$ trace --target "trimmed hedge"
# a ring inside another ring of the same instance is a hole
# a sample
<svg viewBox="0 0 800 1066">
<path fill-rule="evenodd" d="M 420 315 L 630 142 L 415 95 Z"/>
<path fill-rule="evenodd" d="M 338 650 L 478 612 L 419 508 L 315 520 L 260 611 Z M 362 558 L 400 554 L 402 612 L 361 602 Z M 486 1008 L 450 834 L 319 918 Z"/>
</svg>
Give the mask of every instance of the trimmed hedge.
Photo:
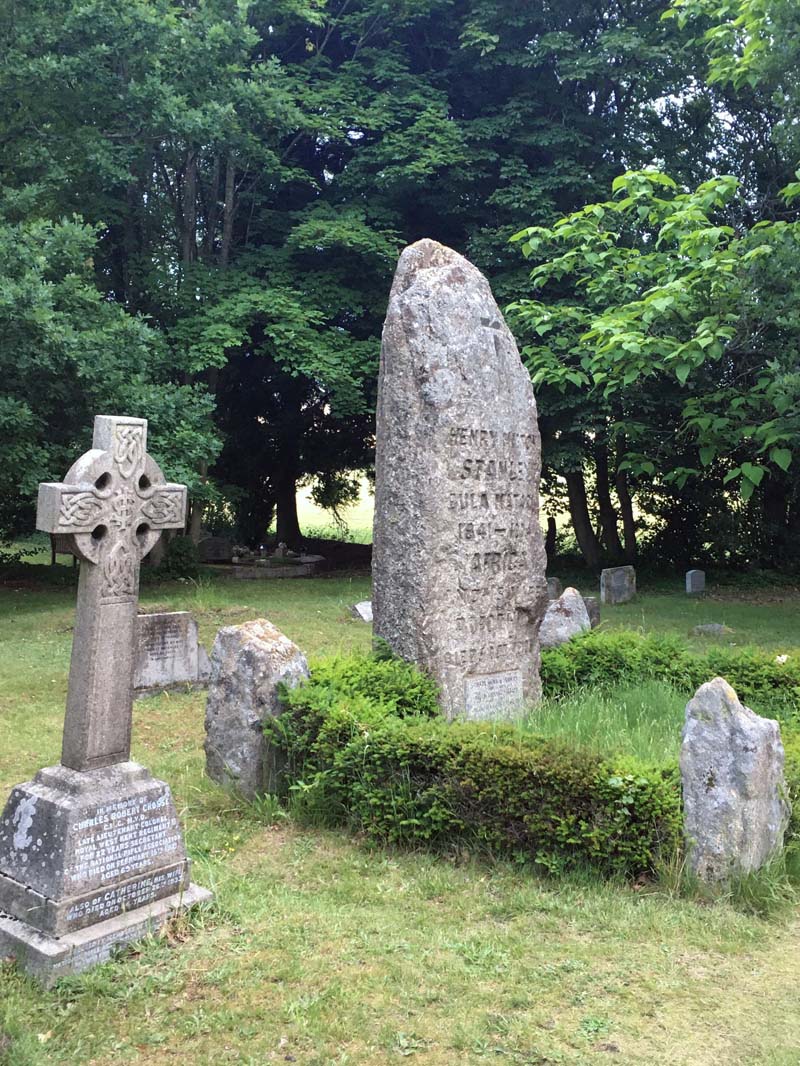
<svg viewBox="0 0 800 1066">
<path fill-rule="evenodd" d="M 285 712 L 265 725 L 267 736 L 285 755 L 285 785 L 313 795 L 314 809 L 330 823 L 350 824 L 378 841 L 443 848 L 465 845 L 552 868 L 588 864 L 607 873 L 635 874 L 651 869 L 661 853 L 672 853 L 680 841 L 680 796 L 675 767 L 651 768 L 628 758 L 608 759 L 570 748 L 564 743 L 532 736 L 510 725 L 462 722 L 448 723 L 439 717 L 432 684 L 406 663 L 355 659 L 329 661 L 316 669 L 308 683 L 284 693 Z"/>
<path fill-rule="evenodd" d="M 687 693 L 687 699 L 702 684 L 718 676 L 724 676 L 736 691 L 740 699 L 761 714 L 800 724 L 800 658 L 793 656 L 781 664 L 774 655 L 754 649 L 713 648 L 700 655 L 695 654 L 678 638 L 660 635 L 643 636 L 634 632 L 593 630 L 559 647 L 542 651 L 541 674 L 545 696 L 554 697 L 567 694 L 582 686 L 605 686 L 651 680 L 662 680 Z"/>
</svg>

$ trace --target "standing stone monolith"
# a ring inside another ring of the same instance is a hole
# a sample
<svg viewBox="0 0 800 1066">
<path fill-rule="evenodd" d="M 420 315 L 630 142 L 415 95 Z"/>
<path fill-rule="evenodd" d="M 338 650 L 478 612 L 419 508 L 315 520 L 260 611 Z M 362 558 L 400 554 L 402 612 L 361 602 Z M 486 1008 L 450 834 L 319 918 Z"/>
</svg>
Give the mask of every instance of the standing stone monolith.
<svg viewBox="0 0 800 1066">
<path fill-rule="evenodd" d="M 306 658 L 297 646 L 266 619 L 258 619 L 240 625 L 225 627 L 218 631 L 211 655 L 211 670 L 205 720 L 206 736 L 205 745 L 207 774 L 218 783 L 231 787 L 250 800 L 263 793 L 277 791 L 279 764 L 277 752 L 267 743 L 263 730 L 265 720 L 280 713 L 279 690 L 281 685 L 292 687 L 307 678 L 309 673 Z"/>
<path fill-rule="evenodd" d="M 733 688 L 720 676 L 701 686 L 687 706 L 680 759 L 689 867 L 699 879 L 708 882 L 724 881 L 734 875 L 756 870 L 781 848 L 790 812 L 783 771 L 784 754 L 778 722 L 760 717 L 740 703 Z"/>
<path fill-rule="evenodd" d="M 540 696 L 538 630 L 547 602 L 545 550 L 539 523 L 540 443 L 536 405 L 530 379 L 484 276 L 460 254 L 429 239 L 405 248 L 396 271 L 383 333 L 378 396 L 373 571 L 374 630 L 396 653 L 427 671 L 440 685 L 442 708 L 448 717 L 487 718 L 513 716 Z"/>
<path fill-rule="evenodd" d="M 169 787 L 130 759 L 132 695 L 140 563 L 164 529 L 181 528 L 185 521 L 186 488 L 168 483 L 146 449 L 146 420 L 101 416 L 95 419 L 93 447 L 72 466 L 64 483 L 40 484 L 36 528 L 62 536 L 81 562 L 62 751 L 61 765 L 41 769 L 33 780 L 13 788 L 0 821 L 0 956 L 9 955 L 46 984 L 65 974 L 78 972 L 108 958 L 114 947 L 141 937 L 179 910 L 211 896 L 191 883 L 182 833 Z"/>
</svg>

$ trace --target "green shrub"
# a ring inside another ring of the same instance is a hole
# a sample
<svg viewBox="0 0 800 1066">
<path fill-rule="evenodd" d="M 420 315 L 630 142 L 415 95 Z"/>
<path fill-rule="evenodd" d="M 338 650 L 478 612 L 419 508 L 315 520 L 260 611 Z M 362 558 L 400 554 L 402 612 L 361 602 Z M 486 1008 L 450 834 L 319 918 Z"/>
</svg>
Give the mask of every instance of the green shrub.
<svg viewBox="0 0 800 1066">
<path fill-rule="evenodd" d="M 199 557 L 197 547 L 189 536 L 177 536 L 168 541 L 163 559 L 158 568 L 159 577 L 178 579 L 195 579 L 199 573 Z"/>
<path fill-rule="evenodd" d="M 643 635 L 630 631 L 609 632 L 594 630 L 557 648 L 543 651 L 541 670 L 544 694 L 550 698 L 565 695 L 583 686 L 603 687 L 657 680 L 666 681 L 689 697 L 701 684 L 719 676 L 725 677 L 741 699 L 759 713 L 788 722 L 800 722 L 800 660 L 790 660 L 781 664 L 774 655 L 753 649 L 713 648 L 701 655 L 693 654 L 679 638 L 662 635 Z"/>
<path fill-rule="evenodd" d="M 382 842 L 448 848 L 461 845 L 540 864 L 550 869 L 587 863 L 606 872 L 636 873 L 653 867 L 662 851 L 673 852 L 680 838 L 680 800 L 675 768 L 653 769 L 628 758 L 610 759 L 527 733 L 511 725 L 443 721 L 438 715 L 433 684 L 408 665 L 395 660 L 354 659 L 332 661 L 318 666 L 307 684 L 283 693 L 285 712 L 265 725 L 267 736 L 285 755 L 285 782 L 318 817 L 322 810 L 330 823 L 347 823 Z"/>
</svg>

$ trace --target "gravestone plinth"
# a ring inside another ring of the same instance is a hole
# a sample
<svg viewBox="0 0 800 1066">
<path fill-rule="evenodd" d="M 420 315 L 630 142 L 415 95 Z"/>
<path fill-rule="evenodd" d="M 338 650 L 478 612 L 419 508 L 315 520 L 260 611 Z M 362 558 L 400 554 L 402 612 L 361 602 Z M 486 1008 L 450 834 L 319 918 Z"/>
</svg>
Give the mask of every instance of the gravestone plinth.
<svg viewBox="0 0 800 1066">
<path fill-rule="evenodd" d="M 694 569 L 686 572 L 685 581 L 686 593 L 690 595 L 696 595 L 705 592 L 706 582 L 706 578 L 705 571 Z"/>
<path fill-rule="evenodd" d="M 438 682 L 444 714 L 478 719 L 517 716 L 540 695 L 538 628 L 547 603 L 546 559 L 539 521 L 540 442 L 533 388 L 485 277 L 465 258 L 432 240 L 423 240 L 403 250 L 391 292 L 383 336 L 378 393 L 373 571 L 374 632 L 400 656 L 419 665 Z"/>
<path fill-rule="evenodd" d="M 191 883 L 183 838 L 169 787 L 130 759 L 132 692 L 140 560 L 156 543 L 161 530 L 184 526 L 186 491 L 184 486 L 166 484 L 157 464 L 146 454 L 146 422 L 137 419 L 97 417 L 92 448 L 70 469 L 65 482 L 40 485 L 37 528 L 62 536 L 81 562 L 61 765 L 40 770 L 33 780 L 13 788 L 0 820 L 0 956 L 14 955 L 19 965 L 47 984 L 107 959 L 115 948 L 153 930 L 173 913 L 211 895 Z"/>
<path fill-rule="evenodd" d="M 628 565 L 618 567 L 608 568 L 601 571 L 600 586 L 600 599 L 602 604 L 609 605 L 621 604 L 632 600 L 636 594 L 636 574 L 633 566 Z"/>
</svg>

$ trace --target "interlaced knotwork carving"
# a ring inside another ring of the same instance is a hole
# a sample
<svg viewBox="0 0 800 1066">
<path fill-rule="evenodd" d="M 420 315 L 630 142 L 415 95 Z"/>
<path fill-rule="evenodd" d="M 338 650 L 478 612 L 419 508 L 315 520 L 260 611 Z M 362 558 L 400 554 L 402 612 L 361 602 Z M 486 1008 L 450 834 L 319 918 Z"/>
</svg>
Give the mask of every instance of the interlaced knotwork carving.
<svg viewBox="0 0 800 1066">
<path fill-rule="evenodd" d="M 144 436 L 141 427 L 120 425 L 115 428 L 113 458 L 119 469 L 123 479 L 128 480 L 137 469 L 144 463 Z"/>
<path fill-rule="evenodd" d="M 101 520 L 104 508 L 104 502 L 90 491 L 83 491 L 79 492 L 66 492 L 62 494 L 59 515 L 59 528 L 74 526 L 84 527 L 89 524 Z"/>
</svg>

